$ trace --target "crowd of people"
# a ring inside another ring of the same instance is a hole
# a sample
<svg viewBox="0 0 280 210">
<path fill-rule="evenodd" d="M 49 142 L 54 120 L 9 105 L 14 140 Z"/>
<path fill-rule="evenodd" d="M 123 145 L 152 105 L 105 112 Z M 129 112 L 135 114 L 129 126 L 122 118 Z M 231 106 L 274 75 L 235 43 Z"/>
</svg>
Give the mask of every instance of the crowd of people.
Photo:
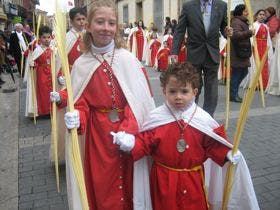
<svg viewBox="0 0 280 210">
<path fill-rule="evenodd" d="M 266 48 L 270 48 L 269 55 L 262 71 L 262 79 L 260 84 L 269 94 L 280 95 L 279 60 L 280 41 L 279 30 L 280 24 L 273 7 L 257 10 L 254 25 L 249 26 L 247 9 L 244 4 L 236 6 L 232 14 L 231 25 L 227 27 L 227 4 L 221 0 L 205 1 L 194 0 L 184 3 L 178 21 L 169 17 L 165 18 L 165 26 L 156 26 L 153 22 L 146 28 L 141 19 L 133 24 L 119 24 L 116 5 L 113 0 L 96 0 L 91 5 L 87 15 L 83 8 L 74 7 L 69 13 L 71 27 L 66 36 L 66 47 L 73 90 L 67 90 L 59 56 L 52 56 L 55 51 L 55 44 L 52 28 L 42 25 L 36 38 L 28 26 L 23 27 L 20 23 L 15 24 L 15 30 L 9 37 L 9 46 L 5 36 L 0 35 L 1 66 L 5 64 L 8 50 L 15 60 L 19 72 L 27 83 L 26 100 L 26 117 L 51 115 L 51 103 L 55 103 L 60 113 L 58 117 L 58 155 L 60 160 L 65 162 L 69 209 L 83 209 L 80 192 L 77 183 L 76 174 L 73 170 L 73 157 L 69 149 L 71 142 L 64 134 L 77 127 L 80 140 L 85 185 L 89 210 L 126 209 L 130 210 L 199 209 L 221 209 L 222 193 L 223 168 L 228 167 L 228 162 L 236 165 L 238 173 L 235 173 L 235 182 L 229 204 L 235 209 L 259 209 L 251 179 L 245 160 L 240 151 L 233 155 L 232 145 L 226 135 L 224 127 L 218 124 L 213 117 L 217 105 L 219 79 L 226 80 L 225 68 L 223 60 L 227 55 L 225 50 L 227 37 L 231 37 L 231 71 L 230 102 L 243 102 L 237 91 L 241 83 L 248 87 L 255 70 L 255 60 L 252 48 L 256 47 L 261 60 Z M 165 102 L 162 106 L 155 108 L 153 96 L 147 75 L 147 65 L 160 72 L 160 82 Z M 72 91 L 75 111 L 68 111 L 68 91 Z M 204 88 L 204 103 L 201 109 L 197 103 L 203 86 Z M 55 71 L 57 81 L 53 90 L 52 75 Z M 257 47 L 252 43 L 252 37 L 256 38 Z M 49 156 L 53 160 L 52 149 Z M 153 162 L 145 156 L 151 156 Z M 52 64 L 54 57 L 56 65 Z M 238 193 L 242 188 L 243 194 Z"/>
</svg>

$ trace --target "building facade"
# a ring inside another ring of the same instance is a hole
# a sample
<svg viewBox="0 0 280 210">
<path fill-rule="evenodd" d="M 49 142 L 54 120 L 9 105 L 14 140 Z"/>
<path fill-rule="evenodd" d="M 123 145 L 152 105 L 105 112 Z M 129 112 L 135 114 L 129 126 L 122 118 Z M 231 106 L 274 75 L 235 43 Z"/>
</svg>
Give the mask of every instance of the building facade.
<svg viewBox="0 0 280 210">
<path fill-rule="evenodd" d="M 152 21 L 156 26 L 160 32 L 161 32 L 165 23 L 164 20 L 167 15 L 172 19 L 178 19 L 183 3 L 190 0 L 118 0 L 117 2 L 118 10 L 118 14 L 120 23 L 124 22 L 129 23 L 133 23 L 134 21 L 143 20 L 145 25 L 149 25 Z M 253 12 L 257 11 L 258 9 L 265 8 L 269 6 L 273 6 L 279 10 L 278 6 L 279 4 L 279 0 L 251 0 L 251 4 Z M 241 0 L 232 0 L 233 7 L 238 4 L 244 2 Z"/>
</svg>

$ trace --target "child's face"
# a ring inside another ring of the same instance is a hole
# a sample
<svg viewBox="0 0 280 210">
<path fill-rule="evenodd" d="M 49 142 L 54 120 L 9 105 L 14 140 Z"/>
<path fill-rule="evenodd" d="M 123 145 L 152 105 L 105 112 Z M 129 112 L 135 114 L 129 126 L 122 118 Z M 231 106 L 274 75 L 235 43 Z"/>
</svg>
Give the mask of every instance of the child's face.
<svg viewBox="0 0 280 210">
<path fill-rule="evenodd" d="M 191 103 L 194 99 L 198 91 L 198 89 L 196 88 L 194 89 L 190 83 L 183 84 L 183 83 L 177 80 L 175 76 L 170 76 L 166 85 L 163 89 L 163 93 L 168 104 L 174 108 L 179 110 L 184 108 Z"/>
<path fill-rule="evenodd" d="M 74 28 L 79 31 L 82 31 L 84 29 L 86 21 L 86 17 L 82 14 L 78 13 L 78 15 L 77 13 L 72 21 L 71 19 L 71 24 L 73 27 Z"/>
<path fill-rule="evenodd" d="M 52 37 L 51 39 L 51 34 L 49 33 L 43 33 L 41 37 L 40 36 L 40 40 L 41 44 L 48 47 L 50 44 Z"/>
<path fill-rule="evenodd" d="M 114 39 L 117 29 L 117 20 L 116 15 L 113 9 L 108 7 L 99 7 L 101 8 L 97 9 L 90 23 L 88 24 L 86 28 L 88 32 L 90 32 L 93 38 L 93 44 L 97 47 L 103 47 L 107 45 Z"/>
</svg>

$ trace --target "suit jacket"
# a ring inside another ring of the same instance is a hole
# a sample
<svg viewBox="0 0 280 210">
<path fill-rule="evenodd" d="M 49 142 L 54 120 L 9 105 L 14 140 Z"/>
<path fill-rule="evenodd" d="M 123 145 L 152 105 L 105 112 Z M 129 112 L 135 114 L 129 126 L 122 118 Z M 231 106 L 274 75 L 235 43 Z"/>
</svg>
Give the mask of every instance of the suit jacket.
<svg viewBox="0 0 280 210">
<path fill-rule="evenodd" d="M 199 0 L 192 0 L 183 4 L 183 8 L 173 37 L 173 41 L 172 54 L 178 55 L 186 30 L 188 35 L 187 40 L 187 48 L 188 52 L 187 57 L 188 61 L 195 65 L 203 64 L 203 63 L 208 52 L 211 58 L 214 63 L 219 63 L 220 56 L 219 55 L 219 41 L 220 31 L 224 36 L 224 30 L 227 24 L 227 4 L 221 0 L 212 0 L 211 21 L 209 29 L 208 34 L 206 34 L 204 26 L 202 14 Z"/>
<path fill-rule="evenodd" d="M 10 51 L 14 57 L 21 58 L 21 50 L 18 37 L 16 32 L 15 32 L 10 35 Z M 31 37 L 24 32 L 22 32 L 23 36 L 26 38 L 23 38 L 27 41 L 26 45 L 28 46 L 28 44 L 31 40 Z"/>
</svg>

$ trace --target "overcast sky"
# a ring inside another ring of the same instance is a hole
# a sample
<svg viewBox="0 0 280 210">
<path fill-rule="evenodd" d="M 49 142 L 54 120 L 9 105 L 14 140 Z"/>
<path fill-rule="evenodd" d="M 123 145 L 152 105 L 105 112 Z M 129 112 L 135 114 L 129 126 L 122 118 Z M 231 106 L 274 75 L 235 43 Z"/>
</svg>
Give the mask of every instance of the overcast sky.
<svg viewBox="0 0 280 210">
<path fill-rule="evenodd" d="M 35 7 L 41 10 L 49 12 L 48 13 L 48 15 L 52 15 L 54 12 L 55 4 L 55 0 L 40 0 L 40 6 L 37 6 Z"/>
</svg>

